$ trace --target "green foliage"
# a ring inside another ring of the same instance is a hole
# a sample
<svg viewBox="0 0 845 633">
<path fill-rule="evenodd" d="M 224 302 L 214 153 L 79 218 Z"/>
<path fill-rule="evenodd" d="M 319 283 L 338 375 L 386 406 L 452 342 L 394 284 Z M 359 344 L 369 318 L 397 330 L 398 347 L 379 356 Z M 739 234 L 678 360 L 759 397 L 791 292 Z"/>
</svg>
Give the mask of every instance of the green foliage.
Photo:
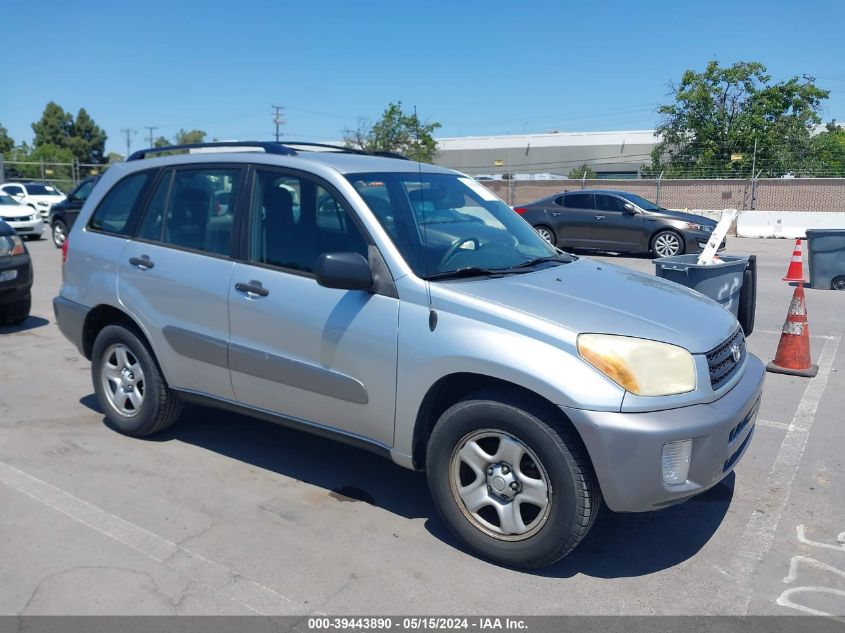
<svg viewBox="0 0 845 633">
<path fill-rule="evenodd" d="M 593 179 L 597 178 L 596 172 L 585 163 L 578 167 L 572 169 L 569 173 L 568 178 L 573 179 Z"/>
<path fill-rule="evenodd" d="M 182 129 L 174 136 L 174 144 L 179 145 L 200 143 L 204 142 L 206 136 L 206 132 L 199 130 L 184 131 L 186 130 Z M 156 145 L 156 147 L 161 147 L 161 145 Z"/>
<path fill-rule="evenodd" d="M 172 144 L 167 138 L 163 136 L 159 136 L 159 137 L 155 139 L 153 143 L 153 147 L 164 147 Z"/>
<path fill-rule="evenodd" d="M 8 135 L 8 131 L 4 126 L 0 125 L 0 155 L 9 158 L 14 148 L 14 140 Z"/>
<path fill-rule="evenodd" d="M 393 152 L 421 162 L 432 162 L 437 154 L 435 141 L 431 133 L 442 126 L 438 123 L 422 123 L 414 113 L 409 114 L 402 111 L 402 101 L 388 105 L 378 122 L 370 126 L 365 119 L 360 119 L 356 130 L 345 129 L 344 134 L 345 146 L 364 150 L 369 153 L 378 152 Z"/>
<path fill-rule="evenodd" d="M 47 104 L 40 120 L 31 125 L 35 135 L 33 143 L 34 147 L 51 146 L 66 149 L 70 151 L 71 160 L 75 159 L 82 163 L 100 164 L 104 162 L 105 144 L 107 137 L 105 133 L 93 120 L 84 108 L 80 108 L 75 119 L 70 113 L 66 113 L 59 105 L 52 101 Z"/>
<path fill-rule="evenodd" d="M 845 176 L 845 129 L 832 122 L 826 126 L 826 130 L 812 138 L 809 165 L 810 173 L 822 176 Z"/>
<path fill-rule="evenodd" d="M 812 141 L 811 131 L 820 123 L 821 105 L 830 92 L 816 87 L 812 79 L 795 77 L 773 84 L 765 66 L 757 62 L 738 62 L 724 68 L 716 61 L 711 61 L 702 73 L 687 69 L 679 83 L 670 89 L 675 102 L 659 107 L 658 112 L 663 118 L 656 130 L 662 139 L 652 153 L 652 167 L 643 171 L 651 176 L 663 171 L 666 177 L 749 177 L 756 138 L 757 142 L 757 169 L 764 176 L 777 176 L 801 168 L 808 162 Z"/>
</svg>

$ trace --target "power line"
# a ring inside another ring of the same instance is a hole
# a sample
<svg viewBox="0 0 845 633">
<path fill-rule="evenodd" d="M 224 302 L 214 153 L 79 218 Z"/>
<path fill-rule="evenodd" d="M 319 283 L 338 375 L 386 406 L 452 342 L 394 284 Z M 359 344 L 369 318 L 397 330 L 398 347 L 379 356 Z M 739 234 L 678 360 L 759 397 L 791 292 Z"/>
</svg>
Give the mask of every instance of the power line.
<svg viewBox="0 0 845 633">
<path fill-rule="evenodd" d="M 279 126 L 286 123 L 283 117 L 284 106 L 273 105 L 274 112 L 273 121 L 275 125 L 275 138 L 276 142 L 280 142 L 280 133 Z"/>
</svg>

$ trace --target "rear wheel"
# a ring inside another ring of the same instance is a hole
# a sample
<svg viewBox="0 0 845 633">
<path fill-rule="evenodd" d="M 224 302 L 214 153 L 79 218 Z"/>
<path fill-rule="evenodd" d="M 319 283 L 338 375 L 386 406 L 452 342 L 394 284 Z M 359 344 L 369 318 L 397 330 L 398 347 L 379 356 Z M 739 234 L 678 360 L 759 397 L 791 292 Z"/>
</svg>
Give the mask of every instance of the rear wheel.
<svg viewBox="0 0 845 633">
<path fill-rule="evenodd" d="M 57 248 L 61 248 L 67 238 L 67 225 L 61 220 L 56 219 L 53 223 L 51 231 L 52 231 L 52 239 L 54 244 Z"/>
<path fill-rule="evenodd" d="M 98 335 L 93 346 L 91 368 L 95 391 L 102 409 L 111 425 L 124 434 L 139 437 L 148 436 L 166 429 L 176 421 L 181 411 L 181 403 L 165 382 L 156 362 L 147 346 L 135 332 L 121 325 L 105 326 Z"/>
<path fill-rule="evenodd" d="M 669 230 L 657 232 L 652 239 L 651 250 L 656 257 L 669 257 L 683 254 L 684 250 L 684 243 L 680 235 L 673 231 Z"/>
<path fill-rule="evenodd" d="M 450 407 L 441 417 L 432 433 L 428 447 L 426 467 L 429 486 L 438 512 L 456 536 L 481 556 L 514 567 L 534 568 L 548 565 L 567 555 L 586 535 L 595 519 L 601 502 L 601 496 L 582 444 L 574 431 L 559 422 L 551 409 L 529 398 L 504 390 L 484 390 Z"/>
<path fill-rule="evenodd" d="M 556 246 L 556 237 L 552 229 L 548 227 L 543 225 L 535 226 L 535 229 L 540 236 L 545 240 L 551 244 Z"/>
<path fill-rule="evenodd" d="M 845 291 L 845 275 L 840 275 L 833 279 L 831 284 L 831 288 L 835 290 Z"/>
</svg>

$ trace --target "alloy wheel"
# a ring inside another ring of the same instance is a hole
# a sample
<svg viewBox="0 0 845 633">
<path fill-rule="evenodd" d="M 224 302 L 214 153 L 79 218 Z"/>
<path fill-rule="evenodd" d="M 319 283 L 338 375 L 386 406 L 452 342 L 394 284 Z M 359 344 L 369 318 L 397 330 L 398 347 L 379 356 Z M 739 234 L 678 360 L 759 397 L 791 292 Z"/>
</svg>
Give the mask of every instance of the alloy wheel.
<svg viewBox="0 0 845 633">
<path fill-rule="evenodd" d="M 126 345 L 118 343 L 110 346 L 104 354 L 101 369 L 101 379 L 104 392 L 110 405 L 122 416 L 133 417 L 139 413 L 143 405 L 146 388 L 144 372 L 139 359 Z"/>
</svg>

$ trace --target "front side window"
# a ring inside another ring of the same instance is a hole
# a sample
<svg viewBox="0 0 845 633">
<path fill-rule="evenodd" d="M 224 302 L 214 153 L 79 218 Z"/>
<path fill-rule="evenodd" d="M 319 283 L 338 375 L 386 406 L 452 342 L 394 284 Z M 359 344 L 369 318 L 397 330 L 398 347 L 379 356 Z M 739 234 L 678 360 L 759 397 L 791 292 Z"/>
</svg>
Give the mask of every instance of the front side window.
<svg viewBox="0 0 845 633">
<path fill-rule="evenodd" d="M 157 183 L 138 233 L 138 237 L 175 246 L 222 255 L 229 255 L 234 222 L 234 201 L 237 195 L 241 173 L 240 169 L 210 167 L 194 169 L 182 169 L 166 173 Z"/>
<path fill-rule="evenodd" d="M 625 210 L 624 206 L 625 202 L 618 197 L 604 194 L 596 194 L 596 208 L 603 211 L 624 212 Z"/>
<path fill-rule="evenodd" d="M 535 230 L 509 207 L 476 181 L 456 174 L 411 173 L 377 173 L 351 174 L 347 177 L 380 222 L 414 272 L 421 277 L 451 273 L 463 269 L 506 270 L 539 258 L 557 258 L 558 252 L 537 234 Z"/>
<path fill-rule="evenodd" d="M 89 223 L 90 229 L 121 235 L 128 235 L 130 227 L 130 219 L 134 210 L 138 207 L 140 200 L 140 195 L 151 176 L 151 171 L 132 174 L 122 179 L 107 193 L 96 209 Z"/>
<path fill-rule="evenodd" d="M 650 201 L 635 194 L 628 193 L 622 194 L 626 199 L 635 204 L 642 209 L 648 211 L 661 211 L 666 209 Z"/>
<path fill-rule="evenodd" d="M 257 169 L 254 178 L 250 216 L 250 260 L 256 263 L 275 266 L 304 273 L 313 273 L 320 255 L 331 252 L 356 252 L 367 258 L 367 240 L 349 216 L 344 205 L 334 194 L 311 180 L 268 170 Z"/>
<path fill-rule="evenodd" d="M 89 181 L 81 184 L 72 194 L 72 198 L 79 201 L 83 201 L 87 199 L 91 192 L 94 186 L 95 181 Z"/>
</svg>

